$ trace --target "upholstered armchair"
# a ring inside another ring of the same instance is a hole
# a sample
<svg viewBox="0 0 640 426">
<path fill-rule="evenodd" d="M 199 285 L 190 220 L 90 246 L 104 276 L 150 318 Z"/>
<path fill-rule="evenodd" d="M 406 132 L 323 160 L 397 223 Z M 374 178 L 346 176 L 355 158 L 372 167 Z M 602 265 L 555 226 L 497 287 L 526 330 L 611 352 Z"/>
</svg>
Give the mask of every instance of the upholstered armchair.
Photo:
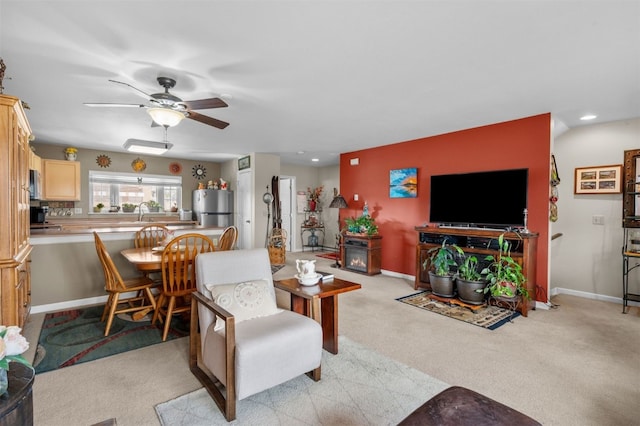
<svg viewBox="0 0 640 426">
<path fill-rule="evenodd" d="M 268 251 L 261 249 L 222 251 L 199 254 L 196 258 L 196 271 L 197 291 L 192 294 L 192 309 L 190 339 L 190 367 L 192 372 L 202 383 L 223 413 L 228 421 L 235 420 L 237 401 L 285 382 L 305 373 L 316 381 L 320 379 L 320 369 L 322 350 L 322 332 L 320 324 L 307 317 L 288 310 L 278 309 L 276 302 Z M 217 384 L 224 386 L 224 393 Z"/>
</svg>

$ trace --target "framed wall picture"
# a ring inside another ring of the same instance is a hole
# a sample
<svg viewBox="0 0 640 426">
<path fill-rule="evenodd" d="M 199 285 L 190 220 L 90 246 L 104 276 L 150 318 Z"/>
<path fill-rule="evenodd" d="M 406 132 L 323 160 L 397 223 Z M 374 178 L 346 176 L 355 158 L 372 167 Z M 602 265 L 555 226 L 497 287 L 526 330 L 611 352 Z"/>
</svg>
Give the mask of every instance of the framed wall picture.
<svg viewBox="0 0 640 426">
<path fill-rule="evenodd" d="M 390 170 L 390 198 L 417 198 L 417 168 L 405 168 L 403 169 L 396 169 Z"/>
<path fill-rule="evenodd" d="M 574 194 L 598 194 L 621 193 L 622 189 L 621 185 L 622 165 L 611 165 L 607 166 L 599 166 L 575 168 L 575 179 Z"/>
<path fill-rule="evenodd" d="M 239 158 L 238 161 L 238 170 L 242 170 L 245 169 L 250 168 L 250 156 L 244 156 L 246 157 Z"/>
</svg>

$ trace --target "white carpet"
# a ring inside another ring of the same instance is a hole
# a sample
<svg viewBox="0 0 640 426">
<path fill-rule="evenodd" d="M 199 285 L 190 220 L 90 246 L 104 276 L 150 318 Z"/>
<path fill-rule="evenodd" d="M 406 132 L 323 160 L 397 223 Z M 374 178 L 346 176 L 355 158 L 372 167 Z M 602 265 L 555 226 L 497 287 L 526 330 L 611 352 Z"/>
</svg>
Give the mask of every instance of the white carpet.
<svg viewBox="0 0 640 426">
<path fill-rule="evenodd" d="M 316 383 L 305 375 L 273 388 L 239 401 L 237 405 L 237 419 L 229 424 L 204 388 L 156 406 L 156 411 L 162 424 L 166 426 L 185 425 L 359 425 L 395 425 L 415 409 L 449 385 L 414 369 L 378 354 L 340 335 L 338 356 L 323 351 L 322 366 L 322 379 Z"/>
</svg>

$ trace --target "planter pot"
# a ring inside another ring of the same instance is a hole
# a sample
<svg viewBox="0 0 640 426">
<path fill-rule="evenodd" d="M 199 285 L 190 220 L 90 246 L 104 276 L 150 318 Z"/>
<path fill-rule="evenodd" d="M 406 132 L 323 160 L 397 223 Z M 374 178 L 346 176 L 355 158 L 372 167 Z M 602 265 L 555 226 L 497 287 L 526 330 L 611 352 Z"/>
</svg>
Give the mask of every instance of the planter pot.
<svg viewBox="0 0 640 426">
<path fill-rule="evenodd" d="M 454 297 L 455 293 L 454 282 L 454 275 L 444 276 L 438 276 L 432 272 L 428 272 L 429 276 L 431 288 L 433 293 L 438 296 L 445 297 Z"/>
<path fill-rule="evenodd" d="M 484 303 L 485 295 L 483 291 L 487 284 L 487 282 L 483 280 L 481 281 L 474 281 L 464 280 L 460 278 L 456 278 L 456 286 L 458 294 L 459 299 L 466 303 L 475 305 L 479 305 Z"/>
<path fill-rule="evenodd" d="M 504 299 L 505 301 L 514 300 L 517 298 L 517 290 L 515 284 L 514 284 L 510 282 L 501 282 L 500 285 L 502 287 L 511 289 L 511 293 L 514 296 L 510 296 L 506 294 L 500 294 L 494 295 L 494 297 L 498 297 Z"/>
<path fill-rule="evenodd" d="M 100 213 L 102 210 L 102 208 L 94 207 L 93 210 L 94 213 Z"/>
<path fill-rule="evenodd" d="M 135 207 L 131 208 L 127 208 L 123 207 L 122 210 L 125 213 L 131 213 L 135 211 Z"/>
<path fill-rule="evenodd" d="M 149 212 L 159 212 L 160 207 L 149 207 Z"/>
</svg>

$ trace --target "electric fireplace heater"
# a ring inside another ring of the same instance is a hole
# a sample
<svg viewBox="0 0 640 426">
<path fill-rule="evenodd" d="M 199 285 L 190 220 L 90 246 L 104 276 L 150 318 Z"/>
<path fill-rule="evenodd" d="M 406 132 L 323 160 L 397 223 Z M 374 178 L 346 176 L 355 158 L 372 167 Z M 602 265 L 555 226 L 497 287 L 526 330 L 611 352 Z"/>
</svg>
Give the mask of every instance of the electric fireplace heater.
<svg viewBox="0 0 640 426">
<path fill-rule="evenodd" d="M 341 267 L 350 271 L 372 275 L 380 273 L 381 255 L 381 236 L 353 236 L 347 235 L 343 237 Z"/>
</svg>

